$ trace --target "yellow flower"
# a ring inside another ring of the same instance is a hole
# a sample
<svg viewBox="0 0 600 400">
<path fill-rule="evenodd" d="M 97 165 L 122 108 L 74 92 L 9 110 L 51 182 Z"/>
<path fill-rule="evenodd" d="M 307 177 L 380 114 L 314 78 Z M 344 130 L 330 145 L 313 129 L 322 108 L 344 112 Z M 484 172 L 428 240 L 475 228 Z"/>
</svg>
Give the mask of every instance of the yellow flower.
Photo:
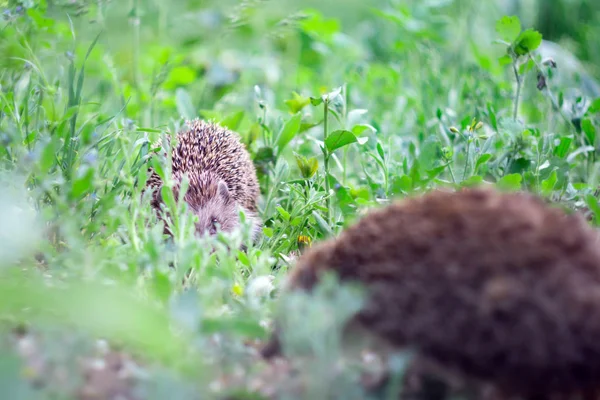
<svg viewBox="0 0 600 400">
<path fill-rule="evenodd" d="M 310 247 L 311 245 L 311 238 L 308 236 L 304 235 L 300 235 L 297 240 L 297 244 L 300 250 L 302 250 L 307 247 Z"/>
<path fill-rule="evenodd" d="M 239 283 L 235 283 L 232 288 L 233 293 L 239 296 L 241 296 L 243 293 L 243 288 Z"/>
</svg>

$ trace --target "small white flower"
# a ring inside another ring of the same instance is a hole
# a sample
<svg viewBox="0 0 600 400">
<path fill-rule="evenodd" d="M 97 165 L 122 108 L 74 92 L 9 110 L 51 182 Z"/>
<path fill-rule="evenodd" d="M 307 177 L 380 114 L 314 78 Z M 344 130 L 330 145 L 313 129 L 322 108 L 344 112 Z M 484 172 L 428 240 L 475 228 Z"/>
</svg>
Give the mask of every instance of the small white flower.
<svg viewBox="0 0 600 400">
<path fill-rule="evenodd" d="M 274 275 L 262 275 L 264 276 L 259 276 L 251 280 L 247 287 L 247 294 L 251 297 L 255 298 L 268 296 L 274 289 L 273 280 L 274 282 Z"/>
</svg>

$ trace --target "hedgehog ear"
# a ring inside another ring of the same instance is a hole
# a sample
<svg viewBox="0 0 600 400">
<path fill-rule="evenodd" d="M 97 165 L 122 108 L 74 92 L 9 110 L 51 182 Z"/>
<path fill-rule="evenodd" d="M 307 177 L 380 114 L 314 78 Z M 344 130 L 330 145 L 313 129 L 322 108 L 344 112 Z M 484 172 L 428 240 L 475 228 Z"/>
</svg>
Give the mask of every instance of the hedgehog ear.
<svg viewBox="0 0 600 400">
<path fill-rule="evenodd" d="M 228 203 L 230 199 L 230 195 L 229 190 L 226 183 L 225 182 L 221 180 L 218 185 L 218 192 L 219 196 L 223 199 L 225 203 Z"/>
</svg>

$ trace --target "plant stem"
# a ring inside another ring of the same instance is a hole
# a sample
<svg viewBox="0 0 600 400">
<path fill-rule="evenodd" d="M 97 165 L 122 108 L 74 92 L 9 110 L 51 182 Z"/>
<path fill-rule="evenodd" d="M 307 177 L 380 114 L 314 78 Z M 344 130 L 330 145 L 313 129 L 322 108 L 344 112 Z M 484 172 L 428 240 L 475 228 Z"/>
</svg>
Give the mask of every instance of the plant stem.
<svg viewBox="0 0 600 400">
<path fill-rule="evenodd" d="M 521 88 L 522 84 L 520 76 L 518 72 L 516 62 L 512 62 L 514 63 L 512 64 L 517 84 L 517 88 L 514 101 L 514 106 L 513 117 L 515 121 L 517 120 L 520 95 Z"/>
<path fill-rule="evenodd" d="M 140 48 L 139 44 L 140 38 L 140 24 L 141 22 L 139 18 L 139 5 L 138 0 L 131 0 L 131 6 L 130 22 L 132 25 L 132 42 L 133 74 L 134 87 L 139 91 L 140 77 L 139 68 Z"/>
<path fill-rule="evenodd" d="M 470 149 L 471 139 L 469 138 L 468 137 L 467 142 L 466 154 L 465 167 L 463 172 L 463 176 L 462 180 L 464 181 L 466 178 L 467 171 L 469 166 L 470 156 Z"/>
<path fill-rule="evenodd" d="M 342 88 L 342 96 L 343 100 L 342 107 L 342 116 L 344 125 L 343 128 L 347 130 L 347 110 L 348 94 L 346 88 L 348 84 L 344 84 Z M 347 170 L 347 160 L 348 156 L 349 146 L 344 147 L 343 160 L 343 167 L 342 184 L 344 185 L 346 184 Z"/>
<path fill-rule="evenodd" d="M 167 13 L 168 9 L 166 1 L 162 1 L 158 0 L 157 3 L 159 10 L 158 33 L 160 39 L 163 41 L 167 34 Z"/>
<path fill-rule="evenodd" d="M 456 179 L 451 165 L 451 161 L 449 159 L 447 165 L 449 172 L 451 176 L 451 178 L 454 184 L 456 184 Z"/>
<path fill-rule="evenodd" d="M 328 112 L 329 100 L 328 98 L 323 102 L 324 106 L 324 139 L 323 137 L 324 145 L 324 159 L 325 181 L 326 200 L 327 214 L 327 218 L 326 220 L 328 224 L 331 224 L 331 219 L 330 196 L 329 198 L 330 193 L 329 182 L 328 178 L 329 172 L 329 168 L 328 164 L 329 158 L 329 153 L 327 147 L 325 143 L 327 139 L 328 131 Z"/>
</svg>

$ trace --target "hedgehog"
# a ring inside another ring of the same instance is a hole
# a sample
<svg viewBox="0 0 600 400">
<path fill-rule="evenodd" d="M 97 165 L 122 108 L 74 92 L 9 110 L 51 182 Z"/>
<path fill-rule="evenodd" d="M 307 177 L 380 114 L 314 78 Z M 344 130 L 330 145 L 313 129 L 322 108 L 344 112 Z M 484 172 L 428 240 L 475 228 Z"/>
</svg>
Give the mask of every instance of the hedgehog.
<svg viewBox="0 0 600 400">
<path fill-rule="evenodd" d="M 417 196 L 410 196 L 369 212 L 337 237 L 319 243 L 305 252 L 289 274 L 281 295 L 295 291 L 310 293 L 326 273 L 334 273 L 341 282 L 359 282 L 365 290 L 366 298 L 362 308 L 347 323 L 344 334 L 355 332 L 365 336 L 371 335 L 385 348 L 397 351 L 410 350 L 423 365 L 430 364 L 483 387 L 491 384 L 500 398 L 543 399 L 571 399 L 580 393 L 596 397 L 600 383 L 600 234 L 577 213 L 570 213 L 531 193 L 502 191 L 478 187 L 458 191 L 436 190 Z M 260 352 L 265 359 L 283 355 L 282 334 L 276 319 L 273 331 Z"/>
<path fill-rule="evenodd" d="M 259 219 L 257 205 L 260 194 L 260 190 L 255 168 L 247 150 L 240 140 L 238 135 L 216 123 L 196 119 L 186 122 L 186 127 L 176 134 L 176 144 L 172 151 L 172 175 L 174 183 L 173 194 L 177 200 L 184 175 L 189 181 L 188 188 L 184 196 L 184 200 L 197 217 L 196 230 L 198 235 L 214 235 L 219 231 L 230 232 L 240 226 L 240 210 L 243 210 L 252 225 L 252 239 L 254 243 L 259 237 L 262 224 Z M 156 211 L 160 211 L 163 204 L 161 193 L 162 181 L 157 172 L 150 168 L 150 173 L 145 189 L 151 189 L 153 193 L 151 204 Z M 164 233 L 171 234 L 166 223 Z"/>
</svg>

